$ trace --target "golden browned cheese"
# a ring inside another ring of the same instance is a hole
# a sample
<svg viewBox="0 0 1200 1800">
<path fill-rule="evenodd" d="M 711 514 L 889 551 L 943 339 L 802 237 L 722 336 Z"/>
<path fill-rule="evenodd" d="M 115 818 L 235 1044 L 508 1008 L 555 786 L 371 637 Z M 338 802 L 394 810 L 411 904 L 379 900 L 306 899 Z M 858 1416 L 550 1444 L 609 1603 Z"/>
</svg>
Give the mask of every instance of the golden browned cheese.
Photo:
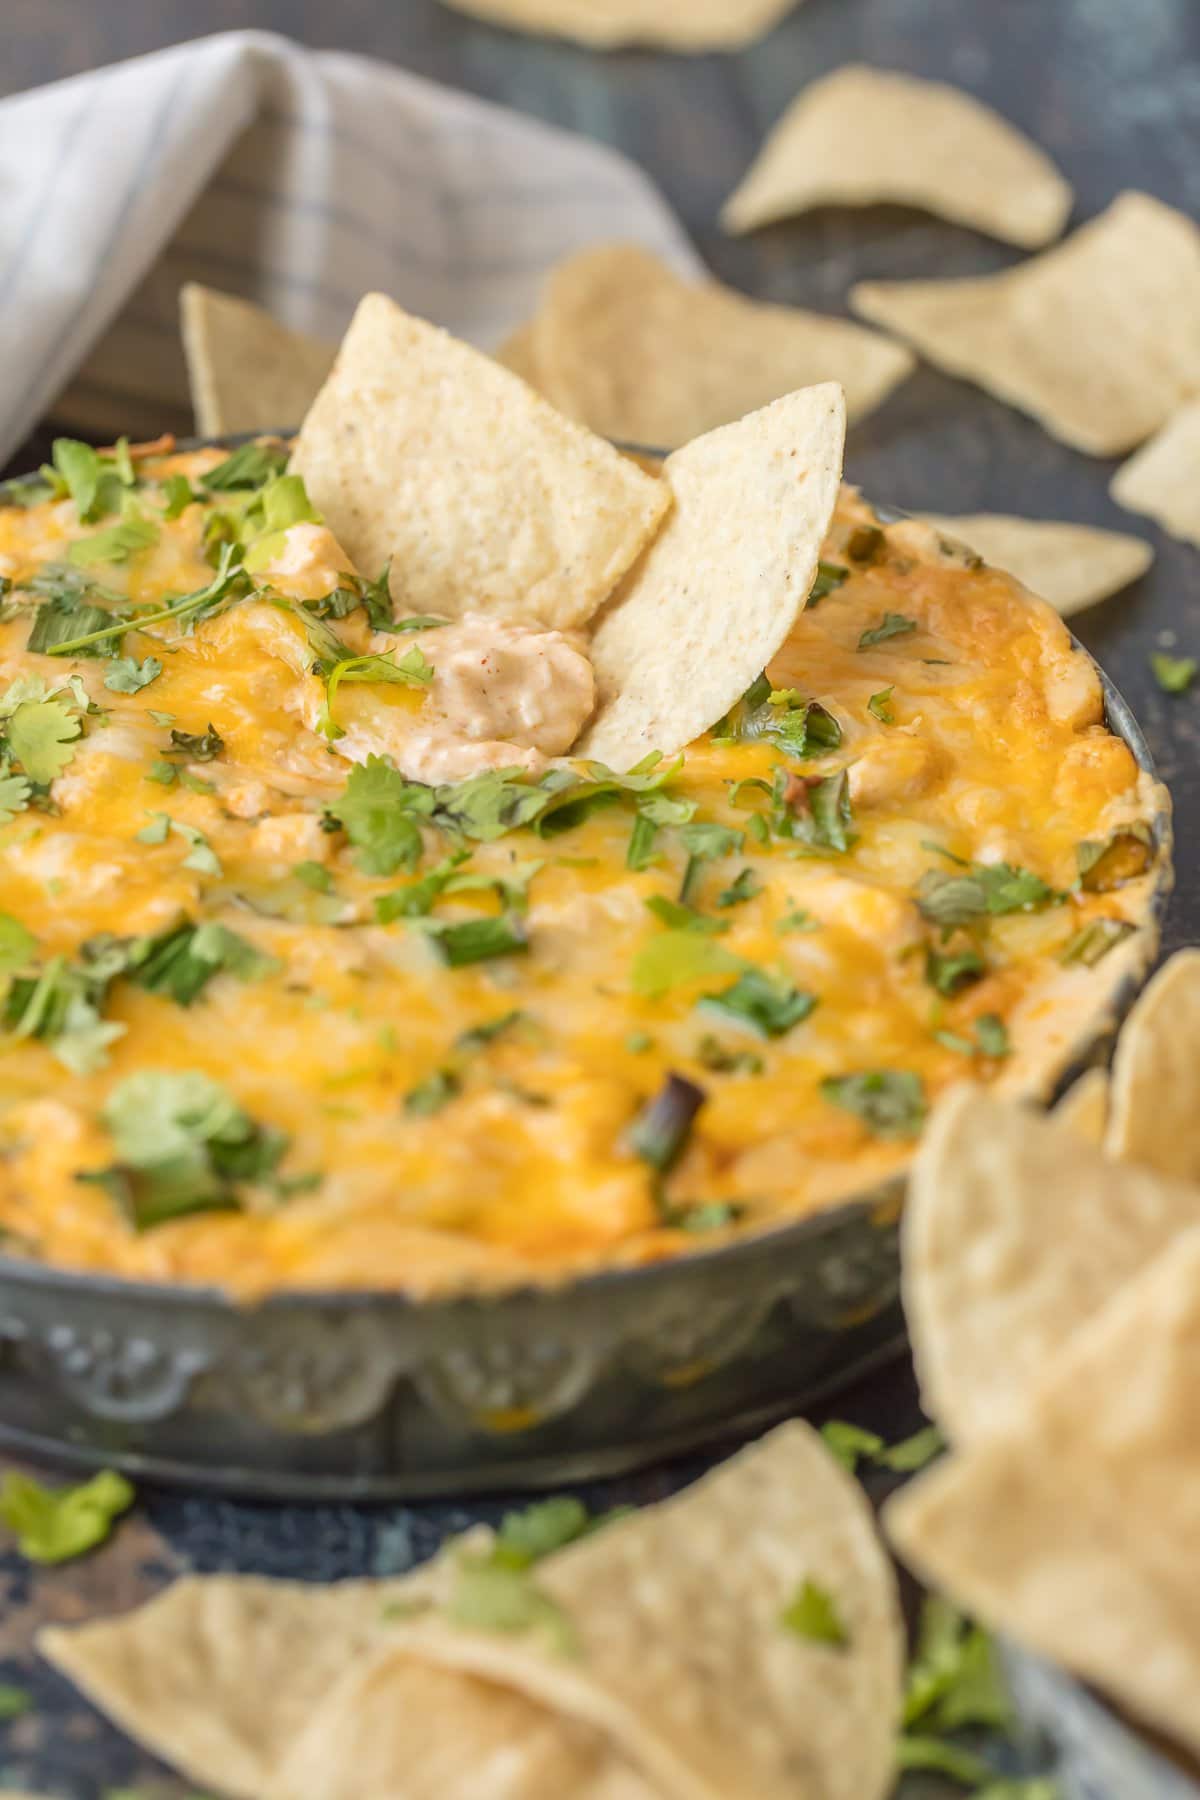
<svg viewBox="0 0 1200 1800">
<path fill-rule="evenodd" d="M 878 1070 L 915 1075 L 927 1102 L 966 1073 L 1016 1091 L 1036 1089 L 1102 1001 L 1121 951 L 1091 967 L 1059 958 L 1089 919 L 1140 920 L 1151 876 L 1137 850 L 1117 885 L 1079 889 L 1077 848 L 1151 815 L 1156 793 L 1103 723 L 1098 678 L 1050 608 L 913 523 L 889 527 L 872 561 L 851 560 L 847 535 L 873 515 L 848 492 L 824 554 L 848 576 L 804 615 L 770 672 L 772 687 L 819 700 L 841 725 L 841 744 L 796 764 L 783 810 L 803 815 L 810 781 L 848 767 L 854 838 L 846 852 L 759 833 L 750 820 L 772 804 L 763 788 L 786 758 L 772 742 L 702 738 L 664 791 L 745 835 L 741 850 L 703 864 L 692 904 L 719 931 L 688 934 L 816 998 L 811 1015 L 777 1036 L 760 1037 L 696 1005 L 731 985 L 736 970 L 681 981 L 657 995 L 634 991 L 636 959 L 667 929 L 645 901 L 678 898 L 686 859 L 677 827 L 660 829 L 648 867 L 627 868 L 634 807 L 614 803 L 553 837 L 521 829 L 469 849 L 471 874 L 528 878 L 527 953 L 450 968 L 421 921 L 377 922 L 373 901 L 423 875 L 456 846 L 429 826 L 421 869 L 384 878 L 362 873 L 355 850 L 323 814 L 345 789 L 350 764 L 304 722 L 320 692 L 296 617 L 246 599 L 187 634 L 160 626 L 127 635 L 123 654 L 159 656 L 163 673 L 133 695 L 104 688 L 111 662 L 28 655 L 29 611 L 0 624 L 0 677 L 81 675 L 96 706 L 45 810 L 25 809 L 0 831 L 0 908 L 36 935 L 39 960 L 76 957 L 88 938 L 161 932 L 181 917 L 222 922 L 279 963 L 255 981 L 220 973 L 191 1005 L 115 980 L 104 1018 L 124 1028 L 92 1072 L 71 1073 L 45 1043 L 0 1032 L 0 1220 L 9 1250 L 74 1267 L 221 1285 L 246 1296 L 280 1285 L 398 1287 L 428 1293 L 665 1256 L 712 1240 L 676 1222 L 716 1223 L 717 1235 L 801 1216 L 899 1171 L 912 1151 L 912 1135 L 881 1136 L 821 1086 L 827 1078 Z M 199 1213 L 137 1232 L 105 1186 L 77 1179 L 115 1162 L 100 1110 L 116 1084 L 140 1070 L 200 1071 L 226 1086 L 254 1120 L 288 1133 L 283 1189 L 245 1185 L 238 1210 Z M 957 870 L 952 858 L 1009 863 L 1037 875 L 1065 898 L 988 920 L 982 977 L 946 996 L 930 983 L 926 953 L 940 938 L 913 898 L 924 872 Z M 87 572 L 145 605 L 204 586 L 213 576 L 200 545 L 206 507 L 191 504 L 151 548 Z M 629 1145 L 629 1125 L 672 1070 L 707 1092 L 685 1152 L 662 1184 Z M 0 509 L 0 565 L 15 587 L 89 531 L 68 500 Z M 225 743 L 221 755 L 158 781 L 171 729 L 201 734 L 211 722 Z M 347 723 L 422 704 L 420 693 L 365 684 L 340 689 Z M 500 910 L 498 891 L 481 887 L 438 899 L 432 917 L 452 922 Z M 193 841 L 168 826 L 161 843 L 137 837 L 161 815 L 203 834 L 220 872 L 188 865 Z M 143 461 L 145 481 L 211 468 L 218 454 L 203 451 Z M 461 1035 L 519 1009 L 523 1018 L 488 1042 L 463 1045 Z M 976 1021 L 1001 1020 L 1012 1054 L 987 1055 Z M 912 624 L 866 649 L 858 646 L 891 613 Z M 435 1110 L 405 1099 L 447 1070 Z M 367 641 L 360 612 L 338 626 L 355 651 Z"/>
</svg>

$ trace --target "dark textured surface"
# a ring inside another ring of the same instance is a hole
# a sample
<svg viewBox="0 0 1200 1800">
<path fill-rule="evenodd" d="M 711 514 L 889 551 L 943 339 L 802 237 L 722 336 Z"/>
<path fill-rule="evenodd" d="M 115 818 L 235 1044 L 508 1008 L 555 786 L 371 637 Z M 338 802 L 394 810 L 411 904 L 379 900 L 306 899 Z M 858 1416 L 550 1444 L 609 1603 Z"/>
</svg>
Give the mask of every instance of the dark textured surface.
<svg viewBox="0 0 1200 1800">
<path fill-rule="evenodd" d="M 859 277 L 982 273 L 1014 262 L 1017 254 L 959 229 L 895 208 L 823 212 L 737 242 L 720 237 L 716 210 L 751 159 L 760 137 L 804 82 L 853 58 L 952 80 L 996 104 L 1054 154 L 1077 189 L 1076 222 L 1097 212 L 1123 187 L 1139 186 L 1194 214 L 1200 207 L 1200 10 L 1195 0 L 825 0 L 807 0 L 771 38 L 737 58 L 603 57 L 502 33 L 446 12 L 433 0 L 276 0 L 255 7 L 211 0 L 5 0 L 0 91 L 14 90 L 206 31 L 251 26 L 286 31 L 310 43 L 388 56 L 410 68 L 618 144 L 653 172 L 718 274 L 763 297 L 843 311 L 846 288 Z M 1131 700 L 1176 797 L 1180 880 L 1167 937 L 1171 946 L 1200 939 L 1194 843 L 1200 807 L 1200 693 L 1172 700 L 1154 688 L 1146 657 L 1160 646 L 1200 654 L 1200 561 L 1195 553 L 1113 506 L 1106 492 L 1112 465 L 1067 451 L 1022 417 L 967 386 L 924 368 L 850 438 L 848 470 L 875 497 L 911 509 L 1000 510 L 1119 526 L 1152 538 L 1159 557 L 1139 586 L 1077 620 L 1078 631 Z M 11 1557 L 0 1563 L 0 1678 L 29 1686 L 39 1705 L 0 1739 L 0 1780 L 77 1800 L 153 1775 L 150 1766 L 97 1721 L 28 1651 L 37 1622 L 115 1611 L 147 1595 L 170 1571 L 187 1566 L 328 1578 L 403 1567 L 467 1517 L 457 1507 L 278 1509 L 150 1495 L 105 1551 L 85 1563 L 36 1574 Z M 837 1405 L 836 1411 L 899 1437 L 917 1422 L 910 1374 L 900 1367 Z M 703 1466 L 697 1460 L 605 1489 L 603 1500 L 657 1498 Z"/>
</svg>

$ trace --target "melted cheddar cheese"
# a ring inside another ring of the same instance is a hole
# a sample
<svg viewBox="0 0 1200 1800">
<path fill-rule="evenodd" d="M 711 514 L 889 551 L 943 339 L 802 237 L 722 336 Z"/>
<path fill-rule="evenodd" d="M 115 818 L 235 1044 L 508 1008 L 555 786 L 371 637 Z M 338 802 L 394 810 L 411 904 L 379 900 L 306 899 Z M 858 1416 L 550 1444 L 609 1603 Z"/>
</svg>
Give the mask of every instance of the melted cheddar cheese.
<svg viewBox="0 0 1200 1800">
<path fill-rule="evenodd" d="M 387 709 L 410 717 L 423 696 L 401 685 L 347 684 L 339 696 L 340 741 L 313 729 L 323 694 L 298 613 L 242 597 L 188 631 L 168 623 L 125 632 L 121 655 L 160 660 L 162 671 L 133 693 L 106 687 L 112 658 L 34 654 L 27 647 L 38 594 L 26 585 L 89 532 L 70 497 L 0 507 L 0 569 L 12 583 L 0 627 L 2 687 L 35 675 L 52 691 L 74 675 L 89 703 L 61 771 L 0 829 L 0 911 L 33 935 L 32 975 L 107 934 L 122 942 L 209 921 L 261 955 L 253 974 L 222 966 L 190 1003 L 118 975 L 103 996 L 101 1040 L 66 1067 L 52 1038 L 0 1029 L 0 1221 L 8 1252 L 127 1276 L 219 1284 L 244 1296 L 281 1286 L 404 1288 L 423 1294 L 658 1257 L 810 1212 L 894 1176 L 910 1156 L 922 1106 L 964 1074 L 1022 1093 L 1043 1087 L 1108 991 L 1128 944 L 1094 960 L 1127 927 L 1142 926 L 1153 873 L 1146 829 L 1162 800 L 1106 726 L 1097 675 L 1050 608 L 913 522 L 875 530 L 871 511 L 847 491 L 824 553 L 838 584 L 807 609 L 768 674 L 780 718 L 815 699 L 841 735 L 800 759 L 766 737 L 723 727 L 696 743 L 655 791 L 726 834 L 693 860 L 685 915 L 646 902 L 679 903 L 689 859 L 686 827 L 666 822 L 630 861 L 638 794 L 620 794 L 560 832 L 522 826 L 483 842 L 422 818 L 419 865 L 373 874 L 336 814 L 356 758 L 387 749 Z M 220 1210 L 188 1210 L 139 1228 L 102 1172 L 120 1162 L 104 1107 L 130 1078 L 147 1071 L 206 1075 L 282 1147 L 270 1172 L 232 1185 Z M 213 581 L 203 542 L 216 493 L 163 520 L 154 544 L 83 570 L 125 603 L 152 608 Z M 1039 879 L 1052 898 L 943 927 L 918 904 L 932 881 L 1002 864 Z M 677 1159 L 648 1157 L 638 1122 L 672 1073 L 704 1094 Z M 521 949 L 454 966 L 441 927 L 504 916 Z M 376 906 L 465 851 L 456 872 L 483 880 L 440 892 L 424 915 L 390 917 Z M 145 512 L 158 521 L 159 484 L 181 474 L 198 483 L 219 452 L 150 456 L 138 465 Z M 781 1001 L 771 1027 L 718 1005 L 747 968 Z M 880 1116 L 845 1078 L 903 1077 L 901 1117 Z M 371 637 L 359 612 L 337 622 L 349 655 L 409 639 Z M 1080 885 L 1080 867 L 1112 841 L 1104 879 Z M 844 850 L 810 821 L 832 799 Z M 222 747 L 198 760 L 170 736 L 198 745 L 211 726 Z M 790 994 L 811 997 L 807 1014 L 778 1029 Z M 436 666 L 437 628 L 421 639 Z M 825 783 L 846 770 L 847 795 Z"/>
</svg>

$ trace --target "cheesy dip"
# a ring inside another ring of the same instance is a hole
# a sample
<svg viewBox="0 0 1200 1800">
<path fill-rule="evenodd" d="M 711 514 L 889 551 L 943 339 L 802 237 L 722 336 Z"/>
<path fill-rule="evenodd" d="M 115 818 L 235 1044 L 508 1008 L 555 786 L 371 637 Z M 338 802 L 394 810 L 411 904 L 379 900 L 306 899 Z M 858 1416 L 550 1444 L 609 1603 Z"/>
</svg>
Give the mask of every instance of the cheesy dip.
<svg viewBox="0 0 1200 1800">
<path fill-rule="evenodd" d="M 648 755 L 625 773 L 568 756 L 595 702 L 587 635 L 494 617 L 408 615 L 379 568 L 356 569 L 274 442 L 179 453 L 164 445 L 100 452 L 60 439 L 52 469 L 7 491 L 0 509 L 0 1220 L 6 1253 L 79 1269 L 220 1285 L 245 1297 L 284 1286 L 399 1288 L 426 1294 L 647 1260 L 803 1215 L 874 1186 L 903 1168 L 935 1096 L 965 1075 L 1015 1093 L 1042 1089 L 1096 1016 L 1146 916 L 1161 795 L 1105 725 L 1098 675 L 1050 608 L 923 525 L 884 523 L 844 489 L 807 609 L 745 698 L 679 755 Z"/>
</svg>

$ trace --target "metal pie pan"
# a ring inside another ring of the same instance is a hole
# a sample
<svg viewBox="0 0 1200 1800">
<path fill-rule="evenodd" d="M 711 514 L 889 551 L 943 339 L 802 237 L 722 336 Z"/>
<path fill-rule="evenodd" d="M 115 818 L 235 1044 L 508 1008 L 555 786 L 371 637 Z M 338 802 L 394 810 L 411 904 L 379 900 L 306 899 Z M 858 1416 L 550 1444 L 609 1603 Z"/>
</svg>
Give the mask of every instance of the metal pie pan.
<svg viewBox="0 0 1200 1800">
<path fill-rule="evenodd" d="M 245 1307 L 216 1289 L 124 1281 L 0 1257 L 0 1441 L 13 1450 L 84 1467 L 104 1465 L 193 1489 L 290 1500 L 366 1500 L 550 1487 L 626 1472 L 727 1436 L 752 1432 L 835 1391 L 903 1349 L 898 1244 L 902 1178 L 838 1206 L 740 1241 L 643 1267 L 604 1272 L 561 1286 L 421 1303 L 396 1292 L 285 1292 Z M 1094 1032 L 1065 1061 L 1058 1090 L 1103 1056 L 1149 970 L 1171 882 L 1169 813 L 1155 821 L 1158 879 L 1142 957 L 1122 978 Z M 1108 724 L 1151 774 L 1150 750 L 1125 702 L 1102 673 Z"/>
</svg>

